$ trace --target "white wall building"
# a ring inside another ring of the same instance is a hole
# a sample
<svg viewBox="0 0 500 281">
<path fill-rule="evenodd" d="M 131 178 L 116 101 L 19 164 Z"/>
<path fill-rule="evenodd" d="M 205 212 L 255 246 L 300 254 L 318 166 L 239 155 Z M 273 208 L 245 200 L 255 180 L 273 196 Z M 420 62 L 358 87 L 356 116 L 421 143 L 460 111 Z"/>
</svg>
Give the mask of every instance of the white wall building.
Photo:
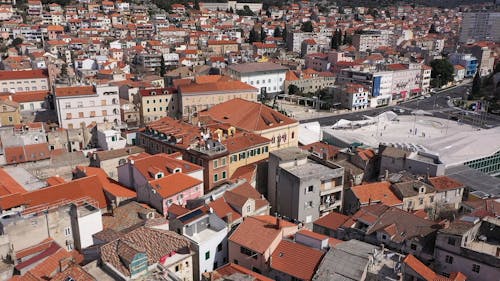
<svg viewBox="0 0 500 281">
<path fill-rule="evenodd" d="M 287 68 L 278 64 L 270 63 L 247 63 L 243 64 L 239 64 L 228 66 L 228 73 L 233 79 L 241 81 L 259 89 L 261 94 L 273 96 L 284 91 L 284 85 L 287 69 Z"/>
<path fill-rule="evenodd" d="M 98 146 L 103 149 L 106 150 L 120 149 L 125 147 L 126 145 L 127 140 L 121 136 L 120 132 L 121 131 L 108 129 L 109 130 L 98 130 L 97 133 Z"/>
<path fill-rule="evenodd" d="M 118 94 L 118 86 L 98 85 L 100 86 L 83 86 L 56 88 L 55 93 L 55 104 L 58 116 L 59 126 L 63 128 L 78 128 L 82 126 L 86 126 L 94 122 L 98 124 L 108 122 L 112 122 L 117 125 L 121 125 L 119 97 Z"/>
</svg>

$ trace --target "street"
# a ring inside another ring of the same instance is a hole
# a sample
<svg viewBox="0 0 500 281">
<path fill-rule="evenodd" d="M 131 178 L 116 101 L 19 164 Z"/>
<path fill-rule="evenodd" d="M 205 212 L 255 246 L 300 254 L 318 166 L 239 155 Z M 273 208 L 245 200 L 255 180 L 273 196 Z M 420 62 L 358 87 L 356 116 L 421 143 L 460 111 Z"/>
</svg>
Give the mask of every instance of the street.
<svg viewBox="0 0 500 281">
<path fill-rule="evenodd" d="M 485 113 L 481 114 L 456 108 L 450 105 L 448 101 L 458 98 L 466 98 L 467 91 L 470 90 L 470 83 L 444 89 L 434 94 L 430 97 L 422 99 L 423 96 L 397 105 L 388 106 L 360 111 L 351 112 L 330 116 L 314 118 L 300 121 L 302 123 L 313 122 L 318 121 L 323 126 L 331 126 L 341 119 L 352 120 L 362 120 L 366 116 L 375 116 L 386 111 L 394 110 L 398 115 L 409 115 L 416 110 L 422 110 L 431 113 L 435 117 L 446 119 L 452 119 L 466 124 L 478 126 L 479 124 L 483 124 L 485 128 L 500 126 L 500 117 L 495 115 Z"/>
</svg>

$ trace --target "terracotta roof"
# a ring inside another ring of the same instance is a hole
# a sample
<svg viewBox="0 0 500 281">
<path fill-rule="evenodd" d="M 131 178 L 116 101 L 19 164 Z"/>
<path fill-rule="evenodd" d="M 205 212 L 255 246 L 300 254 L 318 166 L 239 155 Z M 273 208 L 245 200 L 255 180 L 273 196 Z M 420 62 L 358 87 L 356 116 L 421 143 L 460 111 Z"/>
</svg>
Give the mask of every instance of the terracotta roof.
<svg viewBox="0 0 500 281">
<path fill-rule="evenodd" d="M 238 227 L 229 238 L 229 240 L 239 245 L 247 248 L 258 253 L 262 254 L 271 247 L 273 241 L 279 236 L 283 236 L 282 227 L 293 227 L 297 228 L 297 225 L 288 222 L 271 216 L 254 216 L 245 218 L 243 222 Z M 278 219 L 281 226 L 278 228 L 276 223 Z"/>
<path fill-rule="evenodd" d="M 325 252 L 308 247 L 304 245 L 285 240 L 282 240 L 271 256 L 271 262 L 270 267 L 273 269 L 294 277 L 301 280 L 311 280 Z"/>
<path fill-rule="evenodd" d="M 173 196 L 181 192 L 194 187 L 202 183 L 202 181 L 187 175 L 183 173 L 174 173 L 161 178 L 156 180 L 153 180 L 149 182 L 152 188 L 158 192 L 163 199 L 168 198 Z"/>
<path fill-rule="evenodd" d="M 251 132 L 262 131 L 269 129 L 298 123 L 297 121 L 282 114 L 260 103 L 248 101 L 243 99 L 236 98 L 216 105 L 205 111 L 200 113 L 201 116 L 207 116 L 216 121 L 223 123 L 228 123 L 236 127 Z"/>
<path fill-rule="evenodd" d="M 44 101 L 50 93 L 46 91 L 35 91 L 33 92 L 17 92 L 13 95 L 12 96 L 12 100 L 16 102 L 21 103 L 39 101 Z"/>
<path fill-rule="evenodd" d="M 96 175 L 98 178 L 104 190 L 110 194 L 117 197 L 128 198 L 126 199 L 132 198 L 136 198 L 137 196 L 136 192 L 121 185 L 116 181 L 108 177 L 106 173 L 102 168 L 77 166 L 76 169 L 82 172 L 88 176 Z"/>
<path fill-rule="evenodd" d="M 273 281 L 273 279 L 269 278 L 250 270 L 239 265 L 233 264 L 234 263 L 229 263 L 219 268 L 218 268 L 211 273 L 204 273 L 204 275 L 207 275 L 213 277 L 211 278 L 216 278 L 227 277 L 232 275 L 236 273 L 245 274 L 245 275 L 253 277 L 252 281 Z M 208 280 L 212 280 L 214 279 L 210 279 Z"/>
<path fill-rule="evenodd" d="M 257 171 L 257 164 L 253 163 L 243 166 L 242 166 L 236 169 L 231 176 L 230 180 L 246 179 L 249 183 L 253 181 L 255 179 Z"/>
<path fill-rule="evenodd" d="M 120 272 L 126 276 L 130 276 L 129 268 L 130 264 L 130 251 L 142 251 L 147 254 L 148 262 L 148 266 L 158 262 L 162 259 L 170 257 L 169 255 L 178 252 L 189 252 L 190 241 L 186 238 L 174 232 L 146 227 L 140 227 L 125 234 L 120 238 L 109 243 L 101 247 L 101 259 L 105 262 L 109 263 Z M 117 247 L 121 245 L 125 247 Z"/>
<path fill-rule="evenodd" d="M 311 150 L 316 153 L 322 157 L 323 157 L 323 153 L 326 153 L 327 159 L 333 159 L 335 155 L 336 155 L 340 152 L 340 148 L 337 147 L 323 142 L 316 142 L 303 146 L 300 147 L 300 148 L 307 151 L 311 152 Z"/>
<path fill-rule="evenodd" d="M 381 203 L 390 206 L 394 206 L 401 205 L 402 201 L 394 194 L 390 187 L 392 183 L 384 181 L 385 182 L 379 182 L 360 185 L 352 187 L 351 188 L 354 194 L 362 205 L 372 203 Z"/>
<path fill-rule="evenodd" d="M 177 89 L 173 88 L 154 88 L 152 89 L 143 89 L 139 91 L 139 94 L 142 96 L 149 96 L 166 95 L 170 95 L 175 93 Z"/>
<path fill-rule="evenodd" d="M 53 204 L 62 200 L 76 200 L 85 197 L 89 197 L 97 201 L 99 208 L 105 208 L 107 204 L 102 185 L 97 176 L 92 176 L 83 178 L 37 190 L 29 192 L 23 195 L 26 204 L 31 207 L 47 204 Z"/>
<path fill-rule="evenodd" d="M 49 248 L 54 243 L 55 243 L 53 239 L 51 238 L 46 238 L 41 242 L 37 244 L 21 250 L 17 251 L 15 254 L 16 259 L 23 259 L 23 258 L 34 254 L 39 253 Z"/>
<path fill-rule="evenodd" d="M 56 88 L 55 93 L 56 97 L 80 96 L 87 95 L 95 95 L 96 93 L 93 86 L 75 86 L 71 87 L 62 87 Z"/>
<path fill-rule="evenodd" d="M 150 173 L 152 167 L 153 168 L 163 172 L 165 176 L 173 173 L 176 168 L 180 168 L 183 174 L 189 174 L 202 169 L 202 167 L 186 161 L 177 159 L 163 153 L 161 153 L 134 160 L 133 166 L 149 181 L 151 180 L 155 180 L 154 175 Z M 152 123 L 150 126 L 154 124 Z"/>
<path fill-rule="evenodd" d="M 45 78 L 49 78 L 46 70 L 23 70 L 21 71 L 0 71 L 0 80 L 5 80 L 24 79 Z"/>
<path fill-rule="evenodd" d="M 452 190 L 460 188 L 464 188 L 463 184 L 447 176 L 438 176 L 440 177 L 435 177 L 429 178 L 429 181 L 432 186 L 438 191 Z"/>
<path fill-rule="evenodd" d="M 220 218 L 227 221 L 229 213 L 231 216 L 231 220 L 234 221 L 239 219 L 242 217 L 240 213 L 233 209 L 229 203 L 227 203 L 224 197 L 221 197 L 217 199 L 208 203 L 208 206 L 213 209 L 216 215 Z M 169 209 L 169 214 L 170 212 L 170 207 Z"/>
<path fill-rule="evenodd" d="M 50 158 L 50 152 L 47 143 L 40 143 L 36 144 L 32 144 L 28 145 L 11 147 L 7 147 L 4 149 L 5 157 L 7 164 L 23 163 L 26 162 L 37 161 Z"/>
<path fill-rule="evenodd" d="M 402 64 L 389 64 L 388 66 L 387 64 L 387 69 L 391 71 L 397 71 L 406 70 L 409 68 L 406 65 Z"/>
<path fill-rule="evenodd" d="M 28 192 L 13 178 L 2 168 L 0 168 L 0 196 L 2 196 L 14 194 L 19 193 L 17 194 L 22 194 Z"/>
<path fill-rule="evenodd" d="M 158 213 L 152 208 L 151 208 L 145 204 L 141 204 L 135 201 L 131 201 L 114 209 L 111 214 L 106 214 L 102 216 L 103 229 L 111 229 L 118 232 L 131 228 L 144 225 L 146 220 L 146 214 L 153 212 L 155 217 L 158 218 L 163 217 Z"/>
<path fill-rule="evenodd" d="M 66 182 L 62 177 L 55 175 L 57 176 L 54 176 L 50 177 L 46 180 L 48 185 L 51 186 L 59 184 L 66 183 Z"/>
<path fill-rule="evenodd" d="M 408 255 L 403 261 L 405 265 L 409 267 L 419 275 L 419 277 L 426 281 L 464 281 L 468 278 L 460 272 L 455 272 L 451 273 L 449 278 L 438 274 L 432 270 L 411 254 Z"/>
<path fill-rule="evenodd" d="M 349 218 L 349 217 L 340 213 L 334 212 L 332 212 L 322 217 L 317 219 L 313 224 L 318 225 L 328 229 L 336 230 L 342 226 Z"/>
<path fill-rule="evenodd" d="M 244 132 L 244 133 L 237 134 L 234 136 L 230 136 L 221 142 L 230 153 L 234 153 L 249 149 L 253 147 L 267 145 L 265 144 L 270 144 L 270 140 L 266 138 L 256 134 Z"/>
</svg>

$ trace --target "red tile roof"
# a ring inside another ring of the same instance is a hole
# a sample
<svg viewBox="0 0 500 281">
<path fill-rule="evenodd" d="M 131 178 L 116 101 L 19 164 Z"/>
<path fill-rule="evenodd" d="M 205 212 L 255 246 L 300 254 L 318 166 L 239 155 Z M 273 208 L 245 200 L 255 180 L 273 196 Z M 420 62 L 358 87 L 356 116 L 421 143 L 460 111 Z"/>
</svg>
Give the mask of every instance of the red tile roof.
<svg viewBox="0 0 500 281">
<path fill-rule="evenodd" d="M 204 83 L 200 84 L 194 83 L 187 85 L 183 85 L 179 86 L 181 94 L 200 94 L 217 92 L 221 94 L 220 92 L 238 92 L 245 91 L 258 92 L 258 89 L 243 82 L 239 81 L 233 81 L 223 81 L 211 83 Z"/>
<path fill-rule="evenodd" d="M 438 176 L 440 177 L 435 177 L 429 178 L 429 181 L 431 185 L 439 191 L 451 190 L 461 188 L 465 187 L 464 186 L 463 184 L 447 176 Z"/>
<path fill-rule="evenodd" d="M 77 166 L 76 169 L 81 171 L 88 176 L 96 175 L 101 183 L 104 190 L 108 193 L 114 196 L 124 198 L 136 198 L 137 196 L 136 192 L 125 187 L 121 185 L 117 182 L 109 177 L 103 169 L 95 167 L 89 167 Z"/>
<path fill-rule="evenodd" d="M 15 180 L 2 168 L 0 168 L 0 196 L 2 196 L 14 194 L 18 193 L 22 194 L 28 192 Z"/>
<path fill-rule="evenodd" d="M 293 227 L 297 228 L 297 225 L 288 222 L 271 216 L 254 216 L 245 218 L 243 222 L 238 227 L 229 238 L 229 240 L 239 245 L 261 254 L 268 250 L 272 243 L 277 238 L 282 235 L 282 227 Z M 280 229 L 276 224 L 279 219 Z"/>
<path fill-rule="evenodd" d="M 273 281 L 273 279 L 269 278 L 250 270 L 239 265 L 233 264 L 234 263 L 229 263 L 215 270 L 214 272 L 210 273 L 204 273 L 204 275 L 208 275 L 212 277 L 213 278 L 220 278 L 226 276 L 230 276 L 236 273 L 239 273 L 251 276 L 254 278 L 253 281 Z M 208 280 L 212 280 L 214 279 L 210 279 Z"/>
<path fill-rule="evenodd" d="M 411 254 L 408 255 L 403 261 L 405 265 L 409 267 L 419 275 L 418 279 L 422 278 L 426 281 L 464 281 L 468 278 L 460 272 L 455 272 L 451 273 L 449 278 L 438 274 L 432 270 Z"/>
<path fill-rule="evenodd" d="M 159 179 L 150 181 L 150 185 L 159 193 L 162 198 L 168 198 L 173 196 L 181 192 L 194 187 L 202 183 L 202 181 L 187 175 L 183 173 L 174 173 Z"/>
<path fill-rule="evenodd" d="M 176 168 L 180 168 L 182 173 L 188 174 L 202 169 L 202 167 L 186 161 L 177 159 L 163 153 L 153 155 L 134 160 L 133 166 L 149 181 L 151 180 L 155 180 L 154 176 L 151 172 L 153 168 L 163 172 L 165 176 L 172 173 Z M 149 125 L 154 127 L 154 122 Z"/>
<path fill-rule="evenodd" d="M 236 98 L 223 103 L 218 104 L 205 111 L 200 113 L 200 116 L 207 116 L 216 121 L 223 123 L 228 123 L 236 127 L 250 132 L 263 131 L 269 129 L 298 123 L 297 121 L 282 114 L 272 109 L 261 103 L 253 102 L 242 99 Z"/>
<path fill-rule="evenodd" d="M 75 86 L 71 87 L 62 87 L 56 88 L 55 93 L 56 97 L 80 96 L 87 95 L 95 95 L 96 93 L 93 86 Z"/>
<path fill-rule="evenodd" d="M 342 226 L 349 218 L 348 216 L 336 212 L 332 212 L 322 217 L 317 219 L 313 224 L 318 225 L 325 228 L 335 230 Z"/>
<path fill-rule="evenodd" d="M 401 205 L 402 201 L 394 194 L 390 187 L 392 183 L 384 181 L 385 182 L 379 182 L 360 185 L 352 187 L 351 189 L 362 205 L 366 204 L 375 203 L 381 203 L 390 206 L 394 206 Z"/>
<path fill-rule="evenodd" d="M 271 268 L 301 280 L 311 280 L 325 252 L 308 247 L 304 245 L 285 240 L 283 240 L 274 251 L 271 258 Z"/>
<path fill-rule="evenodd" d="M 50 158 L 50 152 L 47 143 L 37 143 L 39 144 L 34 144 L 22 146 L 10 147 L 5 148 L 4 151 L 7 164 L 23 163 L 26 162 L 37 161 Z"/>
<path fill-rule="evenodd" d="M 46 70 L 24 70 L 22 71 L 0 71 L 0 80 L 5 80 L 24 79 L 45 78 L 49 78 Z"/>
</svg>

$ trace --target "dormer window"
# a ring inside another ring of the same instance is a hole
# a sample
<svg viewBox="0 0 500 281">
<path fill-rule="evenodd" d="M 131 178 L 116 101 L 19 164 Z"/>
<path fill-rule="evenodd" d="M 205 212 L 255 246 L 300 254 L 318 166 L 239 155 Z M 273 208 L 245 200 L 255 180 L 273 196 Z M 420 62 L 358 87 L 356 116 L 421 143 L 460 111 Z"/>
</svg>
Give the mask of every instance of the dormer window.
<svg viewBox="0 0 500 281">
<path fill-rule="evenodd" d="M 165 175 L 161 172 L 157 172 L 159 173 L 155 174 L 155 179 L 159 179 L 163 177 Z"/>
<path fill-rule="evenodd" d="M 425 192 L 425 188 L 423 187 L 420 188 L 420 193 L 424 193 Z"/>
<path fill-rule="evenodd" d="M 182 172 L 182 169 L 180 168 L 175 168 L 173 171 L 173 173 L 178 173 Z"/>
</svg>

